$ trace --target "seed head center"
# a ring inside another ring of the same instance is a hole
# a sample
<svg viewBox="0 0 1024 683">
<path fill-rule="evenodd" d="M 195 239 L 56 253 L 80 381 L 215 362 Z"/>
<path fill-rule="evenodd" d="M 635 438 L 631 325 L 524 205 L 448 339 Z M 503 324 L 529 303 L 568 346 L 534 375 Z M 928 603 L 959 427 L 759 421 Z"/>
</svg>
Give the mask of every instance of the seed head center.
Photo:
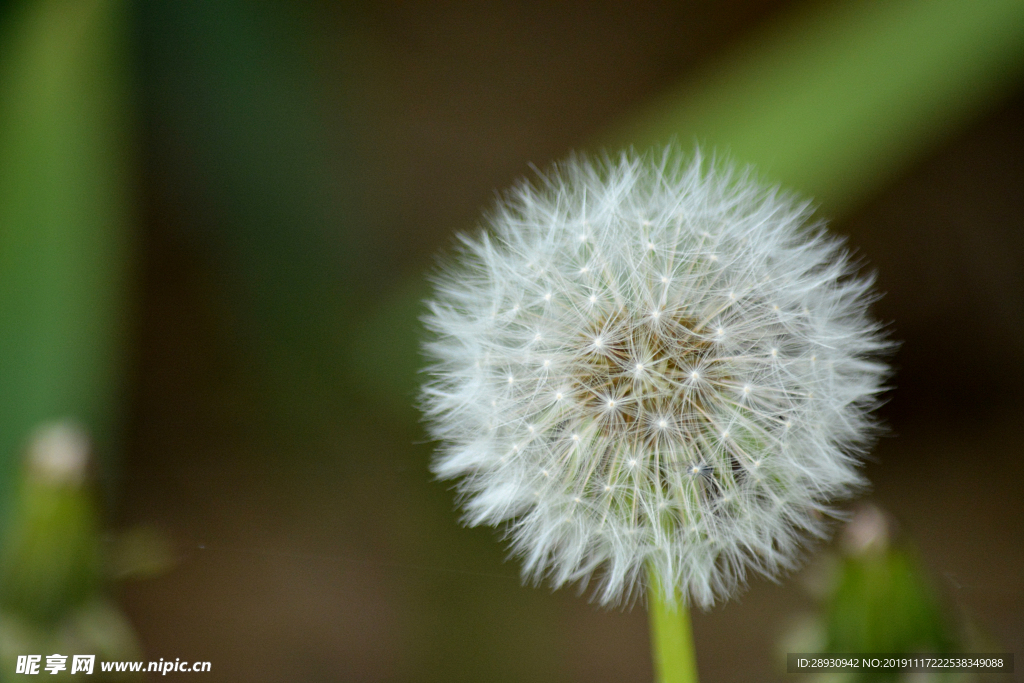
<svg viewBox="0 0 1024 683">
<path fill-rule="evenodd" d="M 630 316 L 624 313 L 599 319 L 580 341 L 581 352 L 576 381 L 584 412 L 595 416 L 605 436 L 640 443 L 649 441 L 651 429 L 664 431 L 670 425 L 665 416 L 674 416 L 673 424 L 692 425 L 699 422 L 703 409 L 699 391 L 694 391 L 694 380 L 713 381 L 724 379 L 716 376 L 714 365 L 707 362 L 714 352 L 713 341 L 698 331 L 698 323 L 688 317 L 666 313 L 654 320 L 647 316 Z M 680 429 L 679 437 L 687 442 L 692 437 Z"/>
</svg>

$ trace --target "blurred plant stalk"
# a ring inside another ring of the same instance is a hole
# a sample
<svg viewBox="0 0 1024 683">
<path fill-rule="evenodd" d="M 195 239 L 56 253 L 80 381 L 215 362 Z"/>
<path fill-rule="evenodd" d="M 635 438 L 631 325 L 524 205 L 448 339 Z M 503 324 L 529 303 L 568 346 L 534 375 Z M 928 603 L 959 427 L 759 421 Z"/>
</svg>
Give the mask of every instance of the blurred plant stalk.
<svg viewBox="0 0 1024 683">
<path fill-rule="evenodd" d="M 126 4 L 117 0 L 49 0 L 8 4 L 0 15 L 0 523 L 8 517 L 18 461 L 30 434 L 38 425 L 68 416 L 81 423 L 96 440 L 100 482 L 109 482 L 116 429 L 130 268 L 131 103 L 129 96 Z"/>
<path fill-rule="evenodd" d="M 128 89 L 126 4 L 117 0 L 46 0 L 8 3 L 0 14 L 0 669 L 0 680 L 14 673 L 17 655 L 91 654 L 110 659 L 135 659 L 138 649 L 132 629 L 118 609 L 102 595 L 102 569 L 97 500 L 88 472 L 109 483 L 116 428 L 130 265 L 130 181 L 131 108 Z M 96 437 L 97 468 L 87 433 Z"/>
</svg>

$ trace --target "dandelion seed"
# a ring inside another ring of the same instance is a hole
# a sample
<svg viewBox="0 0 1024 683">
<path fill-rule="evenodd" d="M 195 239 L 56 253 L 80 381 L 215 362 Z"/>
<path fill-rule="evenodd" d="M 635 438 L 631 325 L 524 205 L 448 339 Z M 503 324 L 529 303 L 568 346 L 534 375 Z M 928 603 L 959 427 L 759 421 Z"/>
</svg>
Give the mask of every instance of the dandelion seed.
<svg viewBox="0 0 1024 683">
<path fill-rule="evenodd" d="M 638 595 L 651 567 L 666 592 L 705 607 L 735 594 L 751 571 L 774 575 L 796 566 L 804 540 L 825 535 L 829 512 L 863 485 L 856 458 L 870 442 L 873 406 L 888 370 L 878 357 L 889 347 L 864 309 L 872 297 L 869 280 L 858 278 L 839 242 L 810 224 L 807 205 L 733 170 L 711 168 L 698 157 L 685 165 L 628 154 L 614 160 L 571 159 L 535 184 L 520 184 L 492 213 L 486 237 L 467 237 L 454 267 L 439 274 L 426 323 L 434 336 L 425 347 L 431 363 L 422 401 L 433 436 L 441 443 L 433 468 L 439 476 L 457 479 L 468 524 L 507 525 L 513 551 L 524 558 L 524 575 L 556 584 L 597 582 L 596 599 L 609 605 Z M 537 358 L 523 348 L 533 334 L 546 345 L 543 367 L 558 367 L 557 373 L 536 372 Z M 516 458 L 501 462 L 513 443 L 519 448 Z M 483 348 L 491 360 L 474 370 Z M 779 350 L 785 348 L 786 370 L 780 373 Z M 544 488 L 537 489 L 537 471 L 543 472 Z"/>
</svg>

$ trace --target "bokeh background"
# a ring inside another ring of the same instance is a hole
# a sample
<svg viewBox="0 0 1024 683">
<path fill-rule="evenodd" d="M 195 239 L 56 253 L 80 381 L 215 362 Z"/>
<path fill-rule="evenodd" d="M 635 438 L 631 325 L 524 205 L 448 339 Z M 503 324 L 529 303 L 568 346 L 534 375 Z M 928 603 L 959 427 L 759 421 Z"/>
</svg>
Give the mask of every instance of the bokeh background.
<svg viewBox="0 0 1024 683">
<path fill-rule="evenodd" d="M 902 344 L 883 417 L 890 428 L 866 464 L 873 502 L 890 513 L 948 612 L 1004 651 L 1024 652 L 1024 295 L 1024 17 L 1010 9 L 994 25 L 971 28 L 972 2 L 905 2 L 879 25 L 901 37 L 904 20 L 922 28 L 896 62 L 867 47 L 831 72 L 823 55 L 849 35 L 873 35 L 869 15 L 885 3 L 728 0 L 724 2 L 460 3 L 152 2 L 0 3 L 0 213 L 2 365 L 2 511 L 13 526 L 19 459 L 36 423 L 70 416 L 90 428 L 96 443 L 93 475 L 108 555 L 122 538 L 141 538 L 144 570 L 104 585 L 132 626 L 145 657 L 212 661 L 208 681 L 651 681 L 645 609 L 602 610 L 572 592 L 523 585 L 495 530 L 460 528 L 450 484 L 434 481 L 428 470 L 432 450 L 416 413 L 418 314 L 426 273 L 457 230 L 471 229 L 499 190 L 571 152 L 678 140 L 710 145 L 819 200 L 821 214 L 877 276 L 884 297 L 874 308 Z M 779 640 L 815 607 L 810 570 L 776 584 L 759 579 L 736 601 L 693 617 L 699 665 L 705 681 L 782 681 Z M 906 69 L 933 79 L 919 91 L 885 79 Z M 65 47 L 70 76 L 45 81 L 31 69 L 51 69 Z M 929 57 L 947 43 L 978 59 Z M 866 101 L 872 114 L 844 120 Z M 836 120 L 836 128 L 814 131 L 813 122 Z M 36 100 L 53 118 L 31 116 Z"/>
</svg>

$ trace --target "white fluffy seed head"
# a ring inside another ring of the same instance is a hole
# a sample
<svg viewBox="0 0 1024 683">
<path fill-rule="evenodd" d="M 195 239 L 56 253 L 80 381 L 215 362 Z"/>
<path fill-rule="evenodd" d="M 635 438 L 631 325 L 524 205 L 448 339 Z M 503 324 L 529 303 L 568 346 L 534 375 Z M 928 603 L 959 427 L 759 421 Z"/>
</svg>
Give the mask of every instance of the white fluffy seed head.
<svg viewBox="0 0 1024 683">
<path fill-rule="evenodd" d="M 425 347 L 431 362 L 422 402 L 433 436 L 442 443 L 433 468 L 440 477 L 457 479 L 467 523 L 504 525 L 528 577 L 563 584 L 600 578 L 597 600 L 609 605 L 637 596 L 649 569 L 657 572 L 666 593 L 706 607 L 737 592 L 750 570 L 773 576 L 794 566 L 807 539 L 824 536 L 833 507 L 863 484 L 856 455 L 869 443 L 872 410 L 887 371 L 878 355 L 889 346 L 864 310 L 872 298 L 869 281 L 855 276 L 840 243 L 809 222 L 809 207 L 728 168 L 705 163 L 698 153 L 686 164 L 671 149 L 656 161 L 627 152 L 616 160 L 570 159 L 534 184 L 522 184 L 498 204 L 482 234 L 462 237 L 457 259 L 440 273 L 425 322 L 433 336 Z"/>
</svg>

